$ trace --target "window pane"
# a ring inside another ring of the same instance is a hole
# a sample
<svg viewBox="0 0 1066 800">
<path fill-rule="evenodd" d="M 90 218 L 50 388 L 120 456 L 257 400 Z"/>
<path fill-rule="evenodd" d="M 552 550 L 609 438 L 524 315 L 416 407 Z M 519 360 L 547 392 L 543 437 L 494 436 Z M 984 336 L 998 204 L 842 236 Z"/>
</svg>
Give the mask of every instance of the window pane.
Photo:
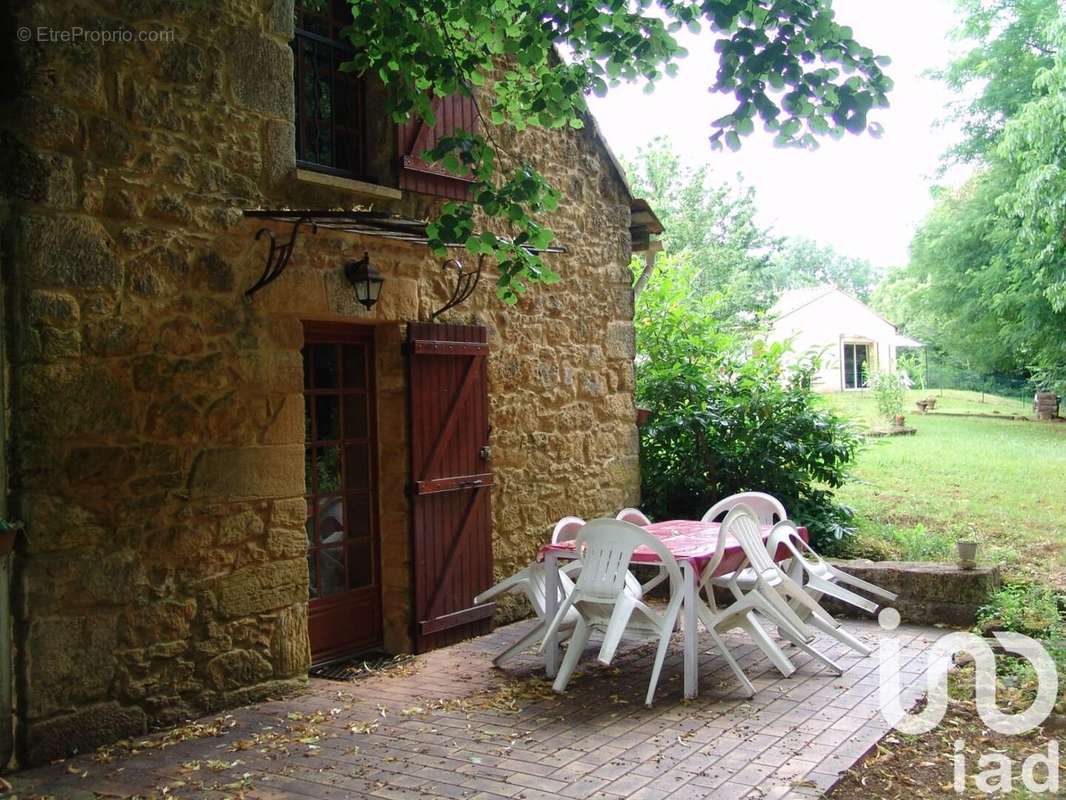
<svg viewBox="0 0 1066 800">
<path fill-rule="evenodd" d="M 340 398 L 335 395 L 320 395 L 315 397 L 315 410 L 316 416 L 315 420 L 317 428 L 316 441 L 335 440 L 340 439 L 340 425 L 339 412 Z"/>
<path fill-rule="evenodd" d="M 349 588 L 353 589 L 373 585 L 373 570 L 372 547 L 369 539 L 352 543 L 349 547 Z"/>
<path fill-rule="evenodd" d="M 311 349 L 306 347 L 302 350 L 304 373 L 304 388 L 310 388 L 312 379 L 311 374 L 312 369 L 311 364 L 312 354 Z"/>
<path fill-rule="evenodd" d="M 313 456 L 311 448 L 305 448 L 305 491 L 311 493 L 315 492 L 314 485 L 314 468 L 312 458 Z"/>
<path fill-rule="evenodd" d="M 366 443 L 346 446 L 346 490 L 369 489 L 369 449 Z"/>
<path fill-rule="evenodd" d="M 308 515 L 305 522 L 305 527 L 308 546 L 312 546 L 315 544 L 314 535 L 314 525 L 315 521 L 314 517 L 310 512 L 312 502 L 308 501 Z"/>
<path fill-rule="evenodd" d="M 339 496 L 330 498 L 321 498 L 317 501 L 318 511 L 316 517 L 316 526 L 321 545 L 343 543 L 345 533 L 344 502 Z"/>
<path fill-rule="evenodd" d="M 343 350 L 343 373 L 344 387 L 362 389 L 366 387 L 366 377 L 365 348 L 360 345 L 346 345 Z"/>
<path fill-rule="evenodd" d="M 348 499 L 348 538 L 357 538 L 369 535 L 370 531 L 370 499 L 368 494 L 350 495 Z"/>
<path fill-rule="evenodd" d="M 844 368 L 845 388 L 855 388 L 854 375 L 854 346 L 847 343 L 844 347 Z"/>
<path fill-rule="evenodd" d="M 316 459 L 315 470 L 316 484 L 315 493 L 322 494 L 337 492 L 341 490 L 341 475 L 340 448 L 336 446 L 315 449 Z"/>
<path fill-rule="evenodd" d="M 337 388 L 338 384 L 337 355 L 338 346 L 331 344 L 317 344 L 312 346 L 314 351 L 314 368 L 313 373 L 314 389 L 328 389 Z"/>
<path fill-rule="evenodd" d="M 368 434 L 367 407 L 367 399 L 365 395 L 345 395 L 344 400 L 344 436 L 349 439 L 356 438 L 366 438 Z"/>
<path fill-rule="evenodd" d="M 344 562 L 344 549 L 340 547 L 329 547 L 319 551 L 318 565 L 321 579 L 322 595 L 325 596 L 345 590 L 346 586 Z"/>
</svg>

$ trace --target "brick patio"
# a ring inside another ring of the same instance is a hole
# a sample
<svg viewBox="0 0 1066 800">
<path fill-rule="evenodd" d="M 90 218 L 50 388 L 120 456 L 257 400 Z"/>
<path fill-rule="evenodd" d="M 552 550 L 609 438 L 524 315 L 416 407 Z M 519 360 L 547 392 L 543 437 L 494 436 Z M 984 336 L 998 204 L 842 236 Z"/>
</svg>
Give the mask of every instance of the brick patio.
<svg viewBox="0 0 1066 800">
<path fill-rule="evenodd" d="M 419 798 L 653 800 L 756 798 L 777 800 L 820 796 L 888 730 L 879 712 L 877 654 L 863 659 L 822 638 L 817 645 L 845 667 L 843 677 L 827 675 L 790 647 L 797 674 L 782 680 L 755 648 L 733 638 L 742 665 L 760 691 L 752 701 L 737 696 L 731 674 L 718 656 L 701 654 L 701 695 L 696 701 L 681 700 L 681 643 L 674 642 L 652 710 L 642 706 L 652 655 L 650 646 L 624 645 L 611 669 L 585 662 L 564 698 L 552 695 L 538 678 L 537 663 L 532 654 L 502 670 L 491 669 L 490 656 L 521 635 L 529 622 L 505 627 L 486 637 L 422 656 L 406 665 L 352 683 L 312 680 L 308 693 L 202 720 L 202 729 L 180 729 L 188 738 L 161 748 L 159 735 L 134 744 L 139 752 L 84 756 L 12 777 L 19 798 L 177 797 L 182 798 L 369 798 L 411 800 Z M 921 696 L 926 664 L 924 648 L 941 634 L 937 630 L 905 626 L 899 629 L 905 704 Z M 848 622 L 849 629 L 874 646 L 882 634 L 875 624 Z"/>
</svg>

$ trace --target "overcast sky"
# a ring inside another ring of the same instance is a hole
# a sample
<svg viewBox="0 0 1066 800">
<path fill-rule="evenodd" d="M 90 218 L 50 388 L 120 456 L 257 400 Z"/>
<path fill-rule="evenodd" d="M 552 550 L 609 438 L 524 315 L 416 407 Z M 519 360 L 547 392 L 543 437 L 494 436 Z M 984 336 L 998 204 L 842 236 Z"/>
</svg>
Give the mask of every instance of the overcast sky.
<svg viewBox="0 0 1066 800">
<path fill-rule="evenodd" d="M 897 85 L 890 96 L 891 107 L 872 116 L 887 128 L 883 139 L 849 136 L 840 141 L 826 140 L 818 152 L 774 148 L 769 135 L 758 128 L 738 153 L 711 151 L 707 139 L 711 121 L 732 109 L 731 97 L 706 92 L 714 73 L 713 37 L 686 39 L 689 54 L 675 79 L 664 79 L 652 95 L 644 95 L 638 86 L 623 86 L 611 90 L 606 98 L 591 98 L 592 109 L 613 150 L 626 157 L 657 135 L 668 134 L 688 164 L 709 163 L 717 175 L 727 178 L 740 171 L 756 189 L 762 220 L 783 235 L 805 235 L 883 267 L 904 264 L 914 228 L 931 206 L 930 191 L 940 154 L 958 139 L 957 129 L 934 126 L 952 96 L 943 86 L 922 76 L 927 69 L 945 64 L 952 50 L 947 34 L 956 21 L 953 0 L 836 0 L 837 20 L 854 28 L 856 40 L 894 59 L 887 71 Z"/>
</svg>

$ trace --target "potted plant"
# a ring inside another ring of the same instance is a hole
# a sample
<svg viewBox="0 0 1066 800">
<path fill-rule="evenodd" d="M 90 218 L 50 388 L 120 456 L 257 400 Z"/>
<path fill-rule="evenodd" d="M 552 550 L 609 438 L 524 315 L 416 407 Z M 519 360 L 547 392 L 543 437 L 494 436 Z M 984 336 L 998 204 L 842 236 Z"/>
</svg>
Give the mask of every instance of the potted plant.
<svg viewBox="0 0 1066 800">
<path fill-rule="evenodd" d="M 6 556 L 12 552 L 16 538 L 23 529 L 23 522 L 16 520 L 11 520 L 4 518 L 0 518 L 0 556 Z"/>
<path fill-rule="evenodd" d="M 895 372 L 874 372 L 868 376 L 868 383 L 874 395 L 880 415 L 897 427 L 903 427 L 905 420 L 903 412 L 903 405 L 906 389 L 904 381 L 901 375 Z"/>
<path fill-rule="evenodd" d="M 958 565 L 961 569 L 970 570 L 975 568 L 977 561 L 978 543 L 972 530 L 959 535 L 956 543 L 958 560 Z"/>
</svg>

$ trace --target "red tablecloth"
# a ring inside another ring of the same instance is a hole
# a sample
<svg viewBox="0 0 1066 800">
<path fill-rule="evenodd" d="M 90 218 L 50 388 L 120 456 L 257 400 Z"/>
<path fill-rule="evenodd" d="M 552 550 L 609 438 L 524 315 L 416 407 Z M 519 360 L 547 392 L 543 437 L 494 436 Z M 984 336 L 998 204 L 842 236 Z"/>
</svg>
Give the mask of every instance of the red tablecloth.
<svg viewBox="0 0 1066 800">
<path fill-rule="evenodd" d="M 720 524 L 683 520 L 674 520 L 654 523 L 644 529 L 656 535 L 679 562 L 686 561 L 690 563 L 695 574 L 699 575 L 713 557 L 717 547 Z M 715 575 L 727 574 L 736 570 L 745 560 L 740 544 L 731 539 L 726 545 L 722 560 L 715 571 Z M 541 559 L 548 552 L 572 554 L 574 550 L 573 541 L 544 545 L 537 556 Z M 653 564 L 659 561 L 658 554 L 641 546 L 633 554 L 631 563 L 644 563 Z M 775 560 L 786 560 L 791 555 L 783 545 L 775 556 Z M 766 525 L 761 529 L 765 540 L 768 536 L 772 526 Z M 808 541 L 807 528 L 798 528 L 803 540 Z"/>
</svg>

